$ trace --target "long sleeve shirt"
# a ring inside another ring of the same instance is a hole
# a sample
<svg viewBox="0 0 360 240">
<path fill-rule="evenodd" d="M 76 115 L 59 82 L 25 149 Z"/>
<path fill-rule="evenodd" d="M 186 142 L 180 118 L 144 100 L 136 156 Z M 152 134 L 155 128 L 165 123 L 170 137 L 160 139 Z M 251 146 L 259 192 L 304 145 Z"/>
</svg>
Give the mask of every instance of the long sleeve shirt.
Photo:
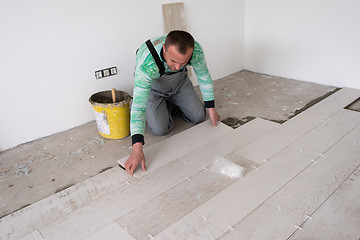
<svg viewBox="0 0 360 240">
<path fill-rule="evenodd" d="M 135 82 L 134 83 L 133 100 L 131 108 L 131 112 L 130 127 L 133 144 L 140 141 L 144 143 L 143 136 L 145 128 L 146 118 L 145 120 L 147 103 L 153 80 L 154 81 L 160 77 L 159 69 L 145 42 L 138 50 L 136 56 Z M 196 74 L 199 84 L 200 89 L 205 105 L 205 107 L 210 108 L 214 107 L 214 93 L 213 82 L 207 67 L 202 47 L 199 43 L 195 41 L 193 54 L 188 65 L 192 66 Z M 151 39 L 151 40 L 157 53 L 161 56 L 162 47 L 165 41 L 166 35 L 160 37 Z M 165 74 L 172 73 L 164 59 L 160 59 L 163 61 L 165 68 Z"/>
</svg>

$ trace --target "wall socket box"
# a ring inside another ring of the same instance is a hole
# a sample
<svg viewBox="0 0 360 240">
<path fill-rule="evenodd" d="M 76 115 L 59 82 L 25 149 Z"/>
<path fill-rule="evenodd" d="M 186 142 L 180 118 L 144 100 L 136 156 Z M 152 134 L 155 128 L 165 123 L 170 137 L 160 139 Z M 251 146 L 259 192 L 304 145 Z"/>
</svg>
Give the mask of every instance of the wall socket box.
<svg viewBox="0 0 360 240">
<path fill-rule="evenodd" d="M 117 67 L 116 66 L 108 68 L 95 71 L 95 75 L 96 79 L 99 79 L 105 77 L 111 76 L 117 74 Z"/>
</svg>

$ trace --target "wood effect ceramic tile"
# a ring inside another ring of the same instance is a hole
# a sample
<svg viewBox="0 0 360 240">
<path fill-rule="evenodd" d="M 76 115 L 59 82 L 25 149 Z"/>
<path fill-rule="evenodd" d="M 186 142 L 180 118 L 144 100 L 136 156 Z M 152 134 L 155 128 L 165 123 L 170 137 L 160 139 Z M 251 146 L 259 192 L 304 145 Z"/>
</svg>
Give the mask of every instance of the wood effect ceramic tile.
<svg viewBox="0 0 360 240">
<path fill-rule="evenodd" d="M 289 238 L 294 240 L 299 239 L 310 239 L 314 240 L 331 239 L 359 239 L 360 233 L 360 205 L 343 197 L 339 193 L 334 193 L 311 217 L 311 219 L 308 219 L 301 229 L 297 230 L 294 235 Z"/>
<path fill-rule="evenodd" d="M 31 233 L 36 230 L 36 226 L 40 225 L 44 225 L 44 222 L 47 223 L 52 220 L 55 220 L 56 218 L 72 211 L 70 207 L 65 205 L 59 204 L 51 204 L 54 202 L 61 201 L 61 193 L 58 193 L 27 207 L 17 211 L 0 219 L 0 239 L 17 239 Z"/>
<path fill-rule="evenodd" d="M 336 192 L 343 197 L 346 198 L 355 203 L 360 203 L 360 168 L 357 168 L 346 180 L 337 190 Z"/>
<path fill-rule="evenodd" d="M 358 125 L 342 139 L 342 141 L 354 146 L 360 147 L 360 125 Z M 359 112 L 358 114 L 360 114 Z"/>
<path fill-rule="evenodd" d="M 186 31 L 186 24 L 184 10 L 184 3 L 180 2 L 179 3 L 163 4 L 163 13 L 164 17 L 165 27 L 167 33 L 173 30 L 182 30 Z"/>
<path fill-rule="evenodd" d="M 266 120 L 259 118 L 257 118 L 224 135 L 210 141 L 206 144 L 196 149 L 185 154 L 178 159 L 181 161 L 185 161 L 190 165 L 200 170 L 213 164 L 216 156 L 224 157 L 230 154 L 240 148 L 248 144 L 256 139 L 260 137 L 272 129 L 279 127 L 279 124 Z"/>
<path fill-rule="evenodd" d="M 84 240 L 100 240 L 98 239 L 105 240 L 120 240 L 118 239 L 125 240 L 136 240 L 131 235 L 118 224 L 115 222 L 113 222 L 108 225 L 94 233 L 89 236 L 85 237 Z"/>
<path fill-rule="evenodd" d="M 199 217 L 192 213 L 190 213 L 185 216 L 161 232 L 154 237 L 157 240 L 181 239 L 192 239 L 201 240 L 218 239 L 224 233 L 218 229 L 210 224 L 205 220 Z"/>
<path fill-rule="evenodd" d="M 303 218 L 307 215 L 311 215 L 352 173 L 360 164 L 360 149 L 357 147 L 342 141 L 340 141 L 329 150 L 322 156 L 318 158 L 316 162 L 307 168 L 297 176 L 290 182 L 267 201 L 267 203 L 275 207 L 280 206 L 281 210 L 299 218 Z"/>
<path fill-rule="evenodd" d="M 159 196 L 153 199 L 125 215 L 117 220 L 118 223 L 137 239 L 147 239 L 149 235 L 154 236 L 183 217 L 197 207 L 236 181 L 236 178 L 231 178 L 215 172 L 213 172 L 210 170 L 204 170 L 178 185 L 170 189 Z"/>
<path fill-rule="evenodd" d="M 123 184 L 131 178 L 124 170 L 119 167 L 114 167 L 110 169 L 93 177 L 86 180 L 66 189 L 61 192 L 62 197 L 67 199 L 69 205 L 71 205 L 72 209 L 75 210 L 117 189 L 119 185 Z"/>
<path fill-rule="evenodd" d="M 142 178 L 131 177 L 128 182 L 121 185 L 114 191 L 98 199 L 54 222 L 52 225 L 41 228 L 39 229 L 46 238 L 55 239 L 80 239 L 106 226 L 115 220 L 128 213 L 167 190 L 185 180 L 187 176 L 191 176 L 199 171 L 192 168 L 185 166 L 183 162 L 175 161 L 159 168 L 155 171 L 148 174 Z"/>
<path fill-rule="evenodd" d="M 141 177 L 175 159 L 201 146 L 206 144 L 210 141 L 229 132 L 233 131 L 233 129 L 220 122 L 217 127 L 213 127 L 210 121 L 208 120 L 182 132 L 175 135 L 169 138 L 163 140 L 153 145 L 144 148 L 144 152 L 146 160 L 147 171 L 145 172 L 141 170 L 139 165 L 133 174 L 137 177 Z M 127 156 L 117 161 L 119 164 L 124 165 L 128 157 Z"/>
<path fill-rule="evenodd" d="M 273 129 L 260 138 L 259 138 L 247 145 L 234 152 L 235 153 L 260 164 L 269 159 L 280 151 L 285 148 L 319 124 L 314 117 L 307 117 L 299 126 L 289 125 L 285 128 L 282 124 L 279 128 Z"/>
<path fill-rule="evenodd" d="M 309 108 L 284 123 L 284 125 L 288 125 L 297 124 L 302 121 L 303 118 L 309 116 L 318 116 L 320 121 L 326 120 L 330 116 L 331 116 L 341 109 L 343 109 L 360 96 L 360 90 L 358 89 L 347 88 L 343 88 L 336 92 Z"/>
<path fill-rule="evenodd" d="M 218 240 L 238 240 L 245 239 L 243 240 L 272 239 L 276 240 L 279 239 L 286 239 L 296 230 L 297 230 L 296 226 L 299 226 L 303 221 L 295 218 L 295 217 L 287 215 L 277 209 L 270 206 L 266 204 L 262 204 L 261 206 L 257 208 L 231 229 L 230 229 Z"/>
<path fill-rule="evenodd" d="M 79 208 L 80 208 L 117 188 L 119 185 L 124 184 L 129 177 L 122 169 L 116 167 L 93 177 L 60 192 L 50 196 L 1 219 L 0 224 L 0 238 L 7 235 L 11 238 L 17 238 L 31 232 L 36 228 L 39 228 L 48 225 Z"/>
<path fill-rule="evenodd" d="M 215 196 L 193 211 L 196 214 L 200 217 L 205 217 L 210 223 L 224 231 L 226 231 L 235 225 L 285 185 L 318 157 L 318 155 L 297 151 L 291 148 L 286 148 L 275 156 L 268 162 L 261 165 L 255 170 L 246 175 L 230 186 Z"/>
<path fill-rule="evenodd" d="M 360 205 L 358 204 L 360 200 L 360 167 L 358 167 L 346 180 L 315 212 L 305 223 L 302 227 L 302 229 L 296 232 L 290 239 L 357 239 L 360 235 Z"/>
<path fill-rule="evenodd" d="M 292 144 L 291 143 L 291 147 L 298 148 L 305 151 L 310 151 L 322 154 L 330 148 L 334 144 L 342 138 L 357 126 L 360 122 L 360 114 L 357 112 L 346 110 L 341 110 L 335 114 L 302 137 Z"/>
<path fill-rule="evenodd" d="M 278 152 L 288 146 L 334 114 L 354 100 L 358 98 L 360 90 L 344 88 L 340 90 L 303 112 L 292 118 L 284 123 L 280 127 L 269 132 L 261 138 L 258 139 L 252 143 L 236 152 L 237 154 L 245 156 L 253 161 L 260 163 L 276 154 Z"/>
<path fill-rule="evenodd" d="M 19 239 L 20 240 L 44 240 L 44 239 L 41 235 L 36 229 L 35 231 Z M 6 238 L 2 238 L 0 239 L 4 239 Z"/>
</svg>

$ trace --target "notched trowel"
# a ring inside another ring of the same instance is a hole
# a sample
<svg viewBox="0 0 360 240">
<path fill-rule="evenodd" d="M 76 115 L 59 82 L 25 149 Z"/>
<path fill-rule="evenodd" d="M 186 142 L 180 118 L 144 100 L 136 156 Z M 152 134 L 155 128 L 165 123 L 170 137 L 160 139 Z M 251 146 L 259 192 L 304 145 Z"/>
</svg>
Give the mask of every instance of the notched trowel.
<svg viewBox="0 0 360 240">
<path fill-rule="evenodd" d="M 215 156 L 214 160 L 214 164 L 212 165 L 210 169 L 213 171 L 218 172 L 225 175 L 229 177 L 235 178 L 239 178 L 243 176 L 245 171 L 245 168 L 239 165 L 234 163 L 231 161 L 219 156 Z"/>
</svg>

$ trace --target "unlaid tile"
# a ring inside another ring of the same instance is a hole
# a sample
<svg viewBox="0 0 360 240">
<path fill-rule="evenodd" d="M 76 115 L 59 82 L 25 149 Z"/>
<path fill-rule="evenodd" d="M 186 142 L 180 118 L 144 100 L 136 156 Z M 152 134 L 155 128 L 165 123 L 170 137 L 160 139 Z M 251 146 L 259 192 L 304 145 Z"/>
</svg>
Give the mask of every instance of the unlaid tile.
<svg viewBox="0 0 360 240">
<path fill-rule="evenodd" d="M 185 216 L 158 234 L 154 237 L 156 240 L 183 239 L 191 239 L 202 240 L 217 239 L 224 233 L 218 229 L 210 224 L 205 220 L 199 217 L 192 213 L 190 213 Z"/>
<path fill-rule="evenodd" d="M 184 9 L 184 3 L 182 2 L 177 2 L 179 3 L 162 4 L 165 27 L 167 33 L 173 30 L 182 30 L 186 31 L 186 25 Z"/>
<path fill-rule="evenodd" d="M 144 155 L 145 155 L 147 171 L 143 171 L 139 165 L 133 174 L 137 177 L 141 177 L 175 159 L 201 146 L 207 144 L 209 141 L 234 130 L 221 122 L 214 128 L 210 120 L 208 120 L 182 132 L 170 137 L 148 147 L 144 147 Z M 128 158 L 127 156 L 117 161 L 123 166 Z"/>
<path fill-rule="evenodd" d="M 230 132 L 208 142 L 207 144 L 202 146 L 187 153 L 180 157 L 179 160 L 187 162 L 190 165 L 200 170 L 213 164 L 216 156 L 224 157 L 230 154 L 240 148 L 250 143 L 256 139 L 260 137 L 271 130 L 279 127 L 279 124 L 266 120 L 259 118 L 257 118 L 249 122 Z"/>
<path fill-rule="evenodd" d="M 296 226 L 299 226 L 303 221 L 295 218 L 295 217 L 287 215 L 275 208 L 266 204 L 262 204 L 237 224 L 233 228 L 228 230 L 219 240 L 242 240 L 240 239 L 249 240 L 265 239 L 269 240 L 286 239 L 296 230 L 297 230 Z"/>
<path fill-rule="evenodd" d="M 210 223 L 224 231 L 226 231 L 234 226 L 281 188 L 285 185 L 318 157 L 318 155 L 294 150 L 290 148 L 286 148 L 267 162 L 262 164 L 256 169 L 243 177 L 193 211 L 197 216 L 206 218 Z"/>
<path fill-rule="evenodd" d="M 154 236 L 180 219 L 209 199 L 236 181 L 236 178 L 231 178 L 219 173 L 214 172 L 210 170 L 204 170 L 167 191 L 155 198 L 145 203 L 117 220 L 118 223 L 137 239 L 146 239 L 149 235 Z"/>
<path fill-rule="evenodd" d="M 113 222 L 94 233 L 89 236 L 85 237 L 84 240 L 100 240 L 98 239 L 105 240 L 120 240 L 118 239 L 125 240 L 136 240 L 131 235 L 118 224 L 115 222 Z"/>
</svg>

